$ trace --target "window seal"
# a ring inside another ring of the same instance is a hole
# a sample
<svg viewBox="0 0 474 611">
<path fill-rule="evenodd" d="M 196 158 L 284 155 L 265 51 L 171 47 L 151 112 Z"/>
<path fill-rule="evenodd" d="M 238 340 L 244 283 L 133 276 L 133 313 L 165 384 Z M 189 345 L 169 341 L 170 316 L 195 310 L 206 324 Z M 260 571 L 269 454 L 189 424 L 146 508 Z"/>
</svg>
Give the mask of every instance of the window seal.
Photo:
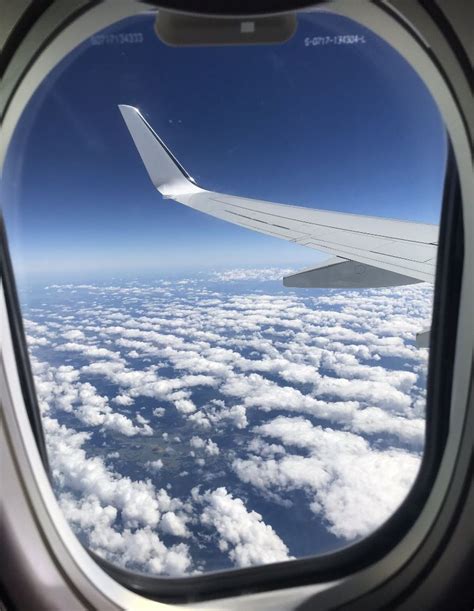
<svg viewBox="0 0 474 611">
<path fill-rule="evenodd" d="M 38 0 L 30 2 L 16 22 L 14 26 L 7 36 L 2 51 L 2 55 L 0 63 L 0 76 L 3 76 L 5 69 L 30 30 L 42 15 L 49 7 L 54 0 Z"/>
<path fill-rule="evenodd" d="M 41 414 L 37 398 L 29 357 L 23 321 L 9 248 L 5 222 L 0 212 L 0 247 L 1 277 L 4 288 L 4 292 L 15 357 L 21 389 L 24 399 L 29 421 L 34 435 L 43 465 L 51 482 L 51 476 Z"/>
<path fill-rule="evenodd" d="M 420 473 L 406 499 L 394 515 L 378 530 L 360 542 L 338 552 L 314 558 L 306 558 L 265 566 L 210 573 L 203 576 L 174 579 L 151 577 L 116 567 L 89 551 L 94 560 L 113 578 L 132 591 L 162 602 L 180 602 L 201 600 L 307 584 L 338 578 L 372 563 L 394 546 L 416 518 L 437 471 L 447 433 L 449 414 L 444 408 L 450 401 L 453 359 L 442 360 L 454 353 L 463 255 L 460 241 L 456 239 L 456 213 L 458 228 L 462 233 L 461 200 L 457 170 L 452 150 L 449 144 L 444 195 L 440 227 L 441 233 L 435 287 L 435 296 L 428 381 L 427 420 L 427 440 Z M 8 248 L 4 223 L 1 219 L 2 274 L 20 381 L 30 421 L 46 471 L 49 475 L 47 456 L 43 430 L 29 361 L 21 315 Z M 439 416 L 444 418 L 445 428 L 439 425 Z M 449 273 L 454 260 L 456 274 Z M 454 292 L 448 293 L 449 286 L 454 286 Z M 438 324 L 444 320 L 450 323 L 442 326 Z M 393 543 L 393 538 L 397 533 L 399 538 Z M 438 446 L 429 450 L 434 442 Z M 439 411 L 433 414 L 432 406 Z M 357 558 L 363 560 L 357 565 Z"/>
</svg>

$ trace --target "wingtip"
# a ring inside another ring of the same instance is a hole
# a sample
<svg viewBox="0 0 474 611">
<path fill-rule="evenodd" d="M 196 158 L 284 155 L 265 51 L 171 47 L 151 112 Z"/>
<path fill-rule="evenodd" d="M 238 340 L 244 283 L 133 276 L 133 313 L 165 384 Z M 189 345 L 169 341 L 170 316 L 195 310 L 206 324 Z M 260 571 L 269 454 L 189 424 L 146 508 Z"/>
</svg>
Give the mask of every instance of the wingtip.
<svg viewBox="0 0 474 611">
<path fill-rule="evenodd" d="M 131 105 L 125 104 L 118 104 L 119 111 L 120 110 L 123 114 L 123 112 L 132 111 L 140 115 L 140 113 L 139 109 Z"/>
</svg>

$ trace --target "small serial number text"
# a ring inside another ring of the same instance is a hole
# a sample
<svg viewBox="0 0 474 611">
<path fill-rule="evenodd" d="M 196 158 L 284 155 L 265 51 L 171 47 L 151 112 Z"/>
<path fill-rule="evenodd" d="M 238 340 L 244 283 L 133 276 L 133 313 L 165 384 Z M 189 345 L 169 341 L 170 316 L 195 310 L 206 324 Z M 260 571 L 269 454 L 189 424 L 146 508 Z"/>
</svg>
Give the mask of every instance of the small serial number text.
<svg viewBox="0 0 474 611">
<path fill-rule="evenodd" d="M 137 44 L 142 43 L 144 39 L 142 33 L 138 32 L 129 32 L 131 33 L 109 34 L 98 34 L 91 37 L 91 44 L 96 46 L 105 45 Z"/>
<path fill-rule="evenodd" d="M 364 35 L 356 34 L 348 34 L 344 35 L 330 36 L 325 36 L 305 37 L 304 41 L 304 45 L 307 47 L 313 46 L 338 45 L 344 45 L 365 44 L 366 40 Z"/>
</svg>

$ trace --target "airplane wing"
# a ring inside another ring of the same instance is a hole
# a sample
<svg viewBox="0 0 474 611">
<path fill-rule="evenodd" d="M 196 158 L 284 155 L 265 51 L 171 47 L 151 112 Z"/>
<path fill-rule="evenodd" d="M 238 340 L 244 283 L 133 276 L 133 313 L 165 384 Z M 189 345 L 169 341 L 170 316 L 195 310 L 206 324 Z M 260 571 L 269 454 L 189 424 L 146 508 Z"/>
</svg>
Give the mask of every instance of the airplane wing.
<svg viewBox="0 0 474 611">
<path fill-rule="evenodd" d="M 284 285 L 294 287 L 345 288 L 363 288 L 404 285 L 422 281 L 434 282 L 439 226 L 427 224 L 321 210 L 282 204 L 214 192 L 197 185 L 180 164 L 136 108 L 120 104 L 120 110 L 154 186 L 165 197 L 228 222 L 256 231 L 328 253 L 333 257 L 316 267 L 285 277 Z"/>
</svg>

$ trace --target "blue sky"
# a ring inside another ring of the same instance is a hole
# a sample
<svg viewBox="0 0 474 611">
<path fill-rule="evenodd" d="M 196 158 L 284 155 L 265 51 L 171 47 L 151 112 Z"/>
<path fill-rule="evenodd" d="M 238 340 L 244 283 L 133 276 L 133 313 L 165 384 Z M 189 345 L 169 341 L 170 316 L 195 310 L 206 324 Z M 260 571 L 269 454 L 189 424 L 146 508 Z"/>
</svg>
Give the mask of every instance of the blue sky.
<svg viewBox="0 0 474 611">
<path fill-rule="evenodd" d="M 438 223 L 446 142 L 440 116 L 422 81 L 395 51 L 367 30 L 339 16 L 321 12 L 300 17 L 297 34 L 285 45 L 179 49 L 164 46 L 154 34 L 152 15 L 131 18 L 110 29 L 114 32 L 141 32 L 143 43 L 92 45 L 89 40 L 52 73 L 30 103 L 14 137 L 3 176 L 2 197 L 14 260 L 18 271 L 97 274 L 105 273 L 202 269 L 218 266 L 284 264 L 303 267 L 324 258 L 314 251 L 227 224 L 163 199 L 153 188 L 116 106 L 120 103 L 136 105 L 198 184 L 217 191 L 312 207 Z M 305 47 L 306 36 L 332 36 L 336 34 L 361 34 L 366 42 L 352 45 L 331 44 Z"/>
</svg>

